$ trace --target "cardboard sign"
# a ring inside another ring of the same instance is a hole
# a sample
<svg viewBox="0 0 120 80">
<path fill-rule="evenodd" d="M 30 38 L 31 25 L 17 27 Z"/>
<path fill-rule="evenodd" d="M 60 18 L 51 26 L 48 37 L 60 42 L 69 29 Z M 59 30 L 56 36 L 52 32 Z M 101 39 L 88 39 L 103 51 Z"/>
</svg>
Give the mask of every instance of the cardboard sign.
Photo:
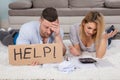
<svg viewBox="0 0 120 80">
<path fill-rule="evenodd" d="M 55 43 L 51 44 L 39 44 L 23 45 L 11 45 L 8 47 L 9 53 L 9 63 L 13 65 L 26 65 L 31 64 L 36 61 L 37 61 L 41 64 L 48 63 L 60 62 L 63 61 L 63 51 L 61 45 L 57 44 L 58 43 Z"/>
</svg>

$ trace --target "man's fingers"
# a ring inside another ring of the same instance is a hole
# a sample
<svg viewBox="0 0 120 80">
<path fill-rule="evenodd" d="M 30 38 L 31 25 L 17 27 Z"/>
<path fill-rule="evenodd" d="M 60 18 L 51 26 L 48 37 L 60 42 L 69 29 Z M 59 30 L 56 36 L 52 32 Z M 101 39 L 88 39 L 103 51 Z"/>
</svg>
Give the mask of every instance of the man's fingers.
<svg viewBox="0 0 120 80">
<path fill-rule="evenodd" d="M 56 26 L 60 25 L 58 23 L 54 22 L 52 22 L 52 25 Z"/>
<path fill-rule="evenodd" d="M 34 66 L 39 64 L 39 62 L 38 61 L 34 61 L 34 63 L 33 61 L 31 65 Z"/>
<path fill-rule="evenodd" d="M 54 22 L 52 24 L 53 29 L 54 28 L 59 28 L 59 24 Z"/>
</svg>

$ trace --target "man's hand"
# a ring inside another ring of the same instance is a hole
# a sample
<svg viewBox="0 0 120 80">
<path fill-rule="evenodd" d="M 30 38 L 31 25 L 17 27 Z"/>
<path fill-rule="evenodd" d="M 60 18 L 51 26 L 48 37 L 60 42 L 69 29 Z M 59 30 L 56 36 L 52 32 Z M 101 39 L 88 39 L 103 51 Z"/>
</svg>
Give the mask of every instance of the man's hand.
<svg viewBox="0 0 120 80">
<path fill-rule="evenodd" d="M 51 27 L 51 31 L 55 32 L 54 33 L 55 41 L 56 43 L 60 43 L 62 45 L 63 49 L 63 55 L 65 55 L 66 49 L 65 45 L 63 43 L 62 38 L 60 34 L 60 27 L 59 22 L 55 23 L 57 22 L 52 22 Z"/>
<path fill-rule="evenodd" d="M 53 22 L 51 28 L 52 32 L 53 31 L 55 35 L 56 36 L 60 35 L 60 27 L 58 23 Z"/>
<path fill-rule="evenodd" d="M 39 65 L 39 62 L 37 61 L 33 61 L 31 65 L 32 66 Z"/>
</svg>

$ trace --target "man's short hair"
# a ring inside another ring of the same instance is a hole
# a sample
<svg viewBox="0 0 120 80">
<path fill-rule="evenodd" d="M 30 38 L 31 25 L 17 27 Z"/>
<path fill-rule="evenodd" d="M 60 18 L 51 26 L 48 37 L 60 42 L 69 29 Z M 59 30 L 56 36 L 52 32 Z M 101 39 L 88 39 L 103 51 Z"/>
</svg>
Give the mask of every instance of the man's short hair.
<svg viewBox="0 0 120 80">
<path fill-rule="evenodd" d="M 57 10 L 56 9 L 52 7 L 47 7 L 49 8 L 45 8 L 42 13 L 42 16 L 41 17 L 51 22 L 53 22 L 57 20 L 58 18 Z"/>
</svg>

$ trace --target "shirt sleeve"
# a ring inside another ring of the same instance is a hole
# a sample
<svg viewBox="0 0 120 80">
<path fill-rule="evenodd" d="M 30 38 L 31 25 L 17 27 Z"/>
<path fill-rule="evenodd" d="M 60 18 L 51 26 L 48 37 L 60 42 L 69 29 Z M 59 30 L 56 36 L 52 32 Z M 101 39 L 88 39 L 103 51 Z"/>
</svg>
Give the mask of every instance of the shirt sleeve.
<svg viewBox="0 0 120 80">
<path fill-rule="evenodd" d="M 29 32 L 31 31 L 27 31 L 30 29 L 27 29 L 26 25 L 22 25 L 24 26 L 21 26 L 21 28 L 19 32 L 18 38 L 17 39 L 16 44 L 30 44 L 29 36 Z"/>
<path fill-rule="evenodd" d="M 79 40 L 78 31 L 77 32 L 78 28 L 79 25 L 72 25 L 70 28 L 70 39 L 73 45 L 74 44 L 79 44 Z"/>
<path fill-rule="evenodd" d="M 63 40 L 64 34 L 64 32 L 62 28 L 60 28 L 60 34 Z"/>
</svg>

